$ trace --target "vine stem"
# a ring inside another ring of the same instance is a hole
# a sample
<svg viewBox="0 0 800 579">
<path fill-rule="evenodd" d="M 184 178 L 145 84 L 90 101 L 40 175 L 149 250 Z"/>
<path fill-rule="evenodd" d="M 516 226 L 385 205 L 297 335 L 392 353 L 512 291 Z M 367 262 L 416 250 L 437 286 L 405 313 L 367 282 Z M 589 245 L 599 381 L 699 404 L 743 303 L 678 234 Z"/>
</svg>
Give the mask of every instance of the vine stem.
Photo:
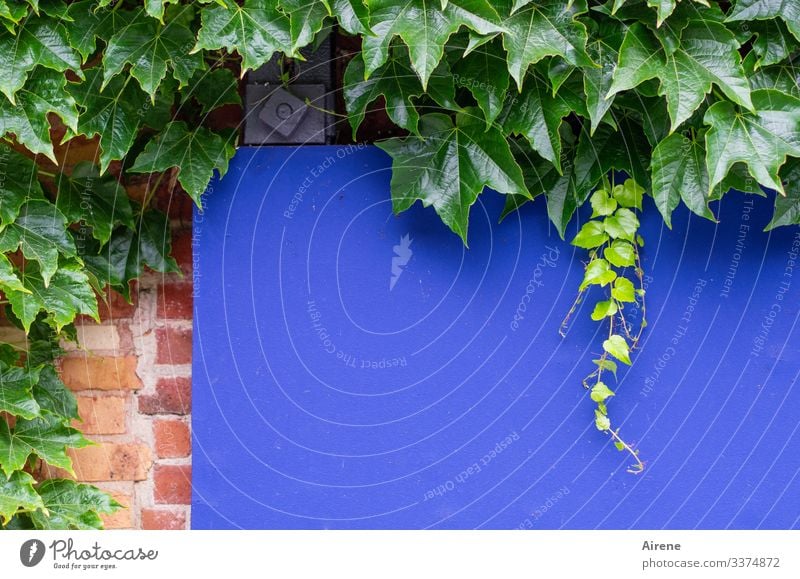
<svg viewBox="0 0 800 579">
<path fill-rule="evenodd" d="M 644 470 L 644 462 L 639 458 L 637 450 L 635 450 L 618 435 L 619 429 L 615 431 L 609 427 L 608 431 L 614 441 L 619 443 L 634 459 L 637 464 L 626 469 L 628 473 L 639 474 Z"/>
</svg>

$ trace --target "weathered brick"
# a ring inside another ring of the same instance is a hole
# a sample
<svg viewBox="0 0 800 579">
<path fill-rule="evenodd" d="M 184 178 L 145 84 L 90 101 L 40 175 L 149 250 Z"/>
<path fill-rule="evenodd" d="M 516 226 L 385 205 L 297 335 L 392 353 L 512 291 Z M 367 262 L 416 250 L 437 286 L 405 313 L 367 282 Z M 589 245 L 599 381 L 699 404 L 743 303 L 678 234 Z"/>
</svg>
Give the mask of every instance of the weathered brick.
<svg viewBox="0 0 800 579">
<path fill-rule="evenodd" d="M 137 358 L 133 356 L 115 357 L 106 357 L 85 356 L 64 358 L 61 363 L 61 378 L 69 388 L 76 391 L 93 389 L 98 390 L 139 390 L 143 385 L 136 372 Z"/>
<path fill-rule="evenodd" d="M 192 319 L 193 313 L 193 306 L 192 283 L 179 282 L 177 283 L 167 283 L 159 285 L 158 291 L 157 314 L 159 318 L 168 319 L 183 319 L 188 320 Z"/>
<path fill-rule="evenodd" d="M 123 434 L 126 430 L 126 405 L 127 399 L 122 397 L 105 397 L 77 396 L 79 414 L 83 422 L 74 420 L 74 426 L 87 434 Z"/>
<path fill-rule="evenodd" d="M 131 297 L 132 303 L 128 303 L 123 296 L 115 291 L 107 290 L 103 296 L 98 296 L 98 310 L 102 321 L 113 321 L 121 319 L 128 319 L 134 316 L 138 303 L 138 292 L 137 283 L 134 281 L 131 285 Z"/>
<path fill-rule="evenodd" d="M 177 365 L 190 363 L 192 358 L 192 329 L 166 327 L 156 329 L 157 352 L 156 357 L 156 364 L 162 364 Z"/>
<path fill-rule="evenodd" d="M 157 504 L 191 504 L 191 465 L 156 465 L 154 473 L 154 499 Z"/>
<path fill-rule="evenodd" d="M 73 467 L 78 479 L 82 481 L 92 482 L 99 481 L 137 481 L 146 479 L 152 463 L 150 450 L 147 445 L 135 443 L 104 443 L 99 445 L 78 449 L 69 449 L 68 453 L 73 461 Z"/>
<path fill-rule="evenodd" d="M 184 512 L 168 509 L 143 509 L 141 512 L 141 528 L 145 530 L 182 530 L 186 529 L 186 516 Z"/>
<path fill-rule="evenodd" d="M 98 325 L 93 321 L 76 325 L 76 329 L 78 337 L 78 346 L 71 342 L 66 342 L 62 345 L 66 351 L 75 351 L 80 349 L 91 351 L 115 351 L 119 350 L 119 334 L 117 328 L 113 325 Z"/>
<path fill-rule="evenodd" d="M 191 438 L 188 423 L 178 420 L 157 420 L 154 424 L 154 436 L 157 456 L 161 458 L 180 458 L 189 456 L 191 449 Z"/>
<path fill-rule="evenodd" d="M 184 377 L 176 378 L 162 378 L 157 381 L 155 394 L 143 395 L 139 396 L 139 412 L 146 414 L 189 414 L 191 410 L 191 379 Z"/>
<path fill-rule="evenodd" d="M 134 501 L 131 494 L 118 492 L 110 492 L 111 496 L 123 507 L 112 514 L 106 515 L 101 515 L 105 529 L 129 529 L 133 527 L 133 510 Z"/>
</svg>

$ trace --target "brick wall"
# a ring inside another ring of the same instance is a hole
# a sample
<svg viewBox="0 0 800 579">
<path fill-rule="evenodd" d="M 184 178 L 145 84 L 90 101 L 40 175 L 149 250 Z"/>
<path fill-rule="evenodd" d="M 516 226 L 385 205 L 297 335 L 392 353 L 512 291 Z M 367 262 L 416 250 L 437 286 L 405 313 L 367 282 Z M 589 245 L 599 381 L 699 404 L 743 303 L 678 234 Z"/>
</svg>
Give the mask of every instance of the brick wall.
<svg viewBox="0 0 800 579">
<path fill-rule="evenodd" d="M 89 320 L 79 322 L 80 348 L 72 348 L 60 362 L 62 379 L 77 396 L 82 422 L 75 425 L 100 445 L 77 450 L 72 453 L 77 479 L 94 483 L 112 494 L 127 508 L 105 519 L 106 528 L 187 529 L 190 523 L 191 477 L 191 325 L 192 303 L 191 268 L 191 231 L 178 220 L 174 225 L 174 252 L 185 276 L 146 273 L 135 289 L 133 307 L 117 296 L 102 308 L 102 325 Z"/>
<path fill-rule="evenodd" d="M 68 353 L 59 361 L 62 380 L 76 395 L 82 420 L 75 425 L 98 445 L 71 452 L 77 478 L 107 490 L 126 508 L 104 519 L 107 529 L 188 529 L 190 524 L 191 478 L 191 436 L 192 258 L 191 237 L 192 205 L 185 193 L 176 190 L 174 175 L 163 180 L 156 198 L 156 206 L 169 215 L 173 238 L 173 253 L 184 275 L 146 273 L 132 289 L 133 305 L 117 295 L 109 296 L 108 303 L 100 303 L 101 325 L 88 318 L 76 321 L 80 343 L 78 347 L 67 345 Z M 55 150 L 61 166 L 67 170 L 80 160 L 96 160 L 97 143 L 79 138 Z M 24 335 L 6 325 L 0 328 L 0 339 L 11 342 L 24 341 Z M 127 188 L 132 198 L 142 199 L 150 183 L 145 179 Z M 63 472 L 47 469 L 43 476 L 69 476 Z M 59 139 L 57 127 L 52 134 L 56 143 Z M 112 164 L 111 173 L 119 169 Z"/>
</svg>

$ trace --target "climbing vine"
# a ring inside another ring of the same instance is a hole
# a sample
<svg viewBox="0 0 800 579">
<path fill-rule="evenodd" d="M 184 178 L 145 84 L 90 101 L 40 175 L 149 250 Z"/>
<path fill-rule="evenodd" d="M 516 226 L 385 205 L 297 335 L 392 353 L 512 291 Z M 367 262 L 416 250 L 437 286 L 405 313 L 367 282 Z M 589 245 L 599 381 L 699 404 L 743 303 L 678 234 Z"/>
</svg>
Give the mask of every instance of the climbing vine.
<svg viewBox="0 0 800 579">
<path fill-rule="evenodd" d="M 596 405 L 596 425 L 642 464 L 608 417 L 607 404 L 613 392 L 603 379 L 628 360 L 645 322 L 637 212 L 655 206 L 667 224 L 681 202 L 696 214 L 714 220 L 714 204 L 731 189 L 758 195 L 777 190 L 771 227 L 800 223 L 800 90 L 796 68 L 800 44 L 800 0 L 541 0 L 81 0 L 0 0 L 0 286 L 7 317 L 28 335 L 26 344 L 0 347 L 0 521 L 5 527 L 94 528 L 116 504 L 98 490 L 66 479 L 42 480 L 41 462 L 70 471 L 67 449 L 89 444 L 72 425 L 74 401 L 53 370 L 58 343 L 74 338 L 77 315 L 98 319 L 97 299 L 114 290 L 129 298 L 131 283 L 147 268 L 164 273 L 178 269 L 170 254 L 167 216 L 155 206 L 156 193 L 165 187 L 183 189 L 198 205 L 211 176 L 224 174 L 235 147 L 235 134 L 215 121 L 216 108 L 240 104 L 238 78 L 279 54 L 299 61 L 334 28 L 360 38 L 362 45 L 343 70 L 342 95 L 352 133 L 357 136 L 365 119 L 380 108 L 403 133 L 378 144 L 393 158 L 391 190 L 394 211 L 402 211 L 419 201 L 435 210 L 445 225 L 467 242 L 470 209 L 486 186 L 507 197 L 504 215 L 542 196 L 551 222 L 563 238 L 577 208 L 590 199 L 596 216 L 582 227 L 574 242 L 590 252 L 581 292 L 594 285 L 610 294 L 594 306 L 593 317 L 610 325 L 603 352 L 586 383 Z M 78 139 L 95 143 L 99 154 L 91 162 L 71 167 L 60 152 Z M 124 187 L 145 180 L 145 195 L 131 198 Z M 624 172 L 633 180 L 613 185 L 614 172 Z"/>
</svg>

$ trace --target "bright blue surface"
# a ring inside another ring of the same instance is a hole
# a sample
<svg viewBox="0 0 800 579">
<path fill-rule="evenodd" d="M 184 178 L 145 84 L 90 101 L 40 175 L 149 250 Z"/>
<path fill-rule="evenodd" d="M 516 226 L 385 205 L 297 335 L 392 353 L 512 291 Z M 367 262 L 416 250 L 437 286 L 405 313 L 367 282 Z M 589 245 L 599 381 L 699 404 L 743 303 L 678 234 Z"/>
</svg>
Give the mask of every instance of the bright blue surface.
<svg viewBox="0 0 800 579">
<path fill-rule="evenodd" d="M 717 225 L 678 210 L 668 231 L 652 206 L 646 209 L 643 229 L 649 327 L 631 370 L 621 373 L 609 411 L 626 438 L 636 442 L 648 467 L 639 477 L 624 472 L 630 460 L 593 427 L 593 407 L 580 384 L 604 338 L 586 308 L 579 310 L 565 340 L 556 331 L 575 296 L 585 256 L 548 229 L 542 198 L 497 226 L 502 196 L 487 191 L 473 209 L 467 251 L 430 210 L 417 206 L 396 218 L 391 214 L 389 158 L 376 148 L 240 148 L 225 179 L 213 185 L 205 212 L 195 217 L 194 484 L 192 523 L 194 528 L 800 528 L 800 416 L 798 306 L 800 302 L 800 264 L 788 252 L 800 249 L 797 227 L 762 233 L 771 212 L 771 200 L 731 193 L 722 201 Z M 408 234 L 412 255 L 391 288 L 393 248 Z"/>
</svg>

